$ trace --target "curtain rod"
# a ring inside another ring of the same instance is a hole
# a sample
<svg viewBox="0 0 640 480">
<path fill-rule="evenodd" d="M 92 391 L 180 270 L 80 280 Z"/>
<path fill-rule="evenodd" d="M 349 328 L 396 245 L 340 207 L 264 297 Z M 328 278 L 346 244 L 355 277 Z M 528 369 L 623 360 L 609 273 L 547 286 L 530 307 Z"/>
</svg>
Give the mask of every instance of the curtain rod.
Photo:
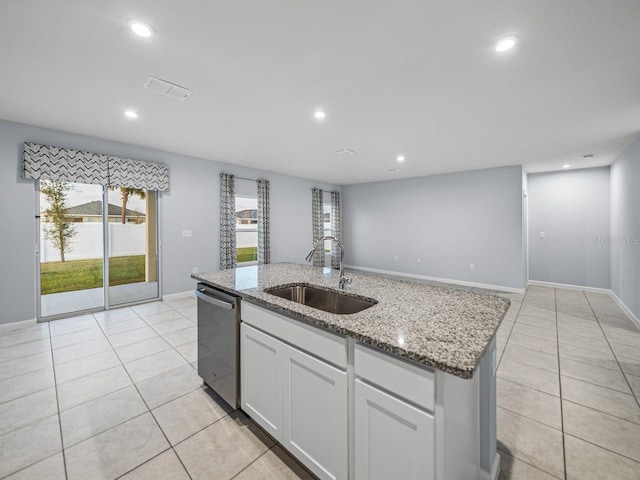
<svg viewBox="0 0 640 480">
<path fill-rule="evenodd" d="M 260 179 L 254 179 L 248 178 L 237 176 L 234 175 L 234 178 L 244 180 L 250 181 L 254 181 L 254 182 L 256 181 Z"/>
</svg>

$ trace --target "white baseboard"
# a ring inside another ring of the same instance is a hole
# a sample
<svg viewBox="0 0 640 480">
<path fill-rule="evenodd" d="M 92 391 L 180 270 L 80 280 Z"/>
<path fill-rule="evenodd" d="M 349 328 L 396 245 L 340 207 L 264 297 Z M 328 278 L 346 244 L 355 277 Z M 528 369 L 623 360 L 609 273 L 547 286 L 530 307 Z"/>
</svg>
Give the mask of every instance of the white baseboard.
<svg viewBox="0 0 640 480">
<path fill-rule="evenodd" d="M 614 299 L 619 305 L 622 309 L 632 320 L 639 329 L 640 329 L 640 320 L 613 291 L 609 291 Z"/>
<path fill-rule="evenodd" d="M 581 286 L 577 285 L 549 282 L 530 280 L 528 282 L 529 285 L 549 287 L 552 288 L 560 288 L 585 291 L 595 293 L 599 293 L 608 294 L 612 293 L 610 289 L 593 287 Z"/>
<path fill-rule="evenodd" d="M 178 299 L 185 298 L 191 295 L 194 295 L 194 290 L 187 290 L 189 291 L 185 291 L 172 294 L 165 295 L 161 296 L 163 301 L 169 300 L 169 301 Z"/>
<path fill-rule="evenodd" d="M 555 288 L 564 288 L 611 295 L 612 297 L 621 308 L 630 318 L 640 330 L 640 320 L 615 293 L 610 289 L 591 287 L 579 286 L 575 285 L 547 282 L 529 280 L 529 285 L 534 285 Z"/>
<path fill-rule="evenodd" d="M 32 327 L 36 327 L 37 323 L 36 319 L 30 319 L 26 320 L 8 323 L 0 324 L 0 333 L 5 333 L 11 331 L 24 329 Z"/>
<path fill-rule="evenodd" d="M 491 290 L 497 290 L 512 293 L 524 293 L 525 289 L 521 289 L 510 287 L 472 282 L 450 279 L 400 272 L 358 266 L 350 265 L 345 265 L 345 268 L 367 272 L 383 274 L 430 281 L 434 281 L 459 285 L 486 289 Z"/>
</svg>

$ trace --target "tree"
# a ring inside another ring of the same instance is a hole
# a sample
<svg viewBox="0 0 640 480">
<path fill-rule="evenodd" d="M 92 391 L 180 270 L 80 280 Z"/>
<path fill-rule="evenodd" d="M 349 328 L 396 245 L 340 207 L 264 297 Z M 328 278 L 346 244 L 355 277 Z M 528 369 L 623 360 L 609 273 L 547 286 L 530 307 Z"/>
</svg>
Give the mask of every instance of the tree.
<svg viewBox="0 0 640 480">
<path fill-rule="evenodd" d="M 72 189 L 71 185 L 66 182 L 60 181 L 41 181 L 40 188 L 41 193 L 45 196 L 49 204 L 48 208 L 44 211 L 52 226 L 44 229 L 46 236 L 60 252 L 61 261 L 65 263 L 65 253 L 71 252 L 71 240 L 77 233 L 75 227 L 70 221 L 67 211 L 68 210 L 66 195 L 68 191 Z"/>
<path fill-rule="evenodd" d="M 142 189 L 133 188 L 125 187 L 120 188 L 122 204 L 121 211 L 121 223 L 126 225 L 126 208 L 128 200 L 131 195 L 138 195 L 142 199 L 146 199 L 146 191 Z M 108 187 L 112 190 L 116 189 L 113 187 Z"/>
</svg>

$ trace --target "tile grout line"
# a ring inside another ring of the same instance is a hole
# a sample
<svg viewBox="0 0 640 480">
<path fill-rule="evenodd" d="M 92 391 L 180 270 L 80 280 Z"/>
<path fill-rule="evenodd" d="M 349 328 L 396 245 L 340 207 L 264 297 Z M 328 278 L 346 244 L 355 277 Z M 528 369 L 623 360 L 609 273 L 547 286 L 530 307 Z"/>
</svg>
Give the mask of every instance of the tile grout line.
<svg viewBox="0 0 640 480">
<path fill-rule="evenodd" d="M 611 453 L 615 455 L 626 459 L 638 464 L 640 469 L 640 461 L 637 460 L 615 451 L 603 446 L 594 443 L 588 440 L 584 439 L 572 434 L 566 433 L 565 435 L 576 439 L 580 441 L 584 442 Z"/>
<path fill-rule="evenodd" d="M 526 365 L 527 367 L 531 367 L 546 371 L 552 373 L 558 374 L 559 372 L 560 371 L 549 370 L 548 368 L 544 368 L 537 365 L 530 364 L 520 360 L 512 358 L 505 358 L 505 360 L 522 365 Z M 539 352 L 541 351 L 533 350 L 539 353 L 546 353 L 544 352 Z M 514 344 L 515 346 L 520 347 L 519 345 Z M 528 348 L 526 347 L 521 347 L 524 348 Z M 513 382 L 516 383 L 518 382 Z"/>
<path fill-rule="evenodd" d="M 505 450 L 503 450 L 498 447 L 498 450 L 506 455 L 507 455 L 515 459 L 524 464 L 528 465 L 536 470 L 537 470 L 546 474 L 553 478 L 560 480 L 559 477 L 554 476 L 556 475 L 551 474 L 529 462 L 518 457 L 516 457 L 511 453 Z"/>
<path fill-rule="evenodd" d="M 500 406 L 499 407 L 499 408 L 519 417 L 523 418 L 530 421 L 551 429 L 557 432 L 564 433 L 559 428 L 553 427 L 548 424 L 542 422 L 533 418 L 527 416 L 521 413 L 513 411 L 506 407 Z M 510 455 L 515 457 L 515 455 L 514 454 L 510 454 Z M 553 398 L 557 398 L 559 397 L 555 397 Z M 539 468 L 540 470 L 540 467 L 536 467 Z"/>
<path fill-rule="evenodd" d="M 61 449 L 65 479 L 68 479 L 67 466 L 66 456 L 62 428 L 61 415 L 59 398 L 58 393 L 58 387 L 55 368 L 55 361 L 53 355 L 53 344 L 51 336 L 51 329 L 50 324 L 48 324 L 49 334 L 49 338 L 51 345 L 52 368 L 54 380 L 54 386 L 55 390 L 58 419 L 59 432 L 60 436 Z"/>
<path fill-rule="evenodd" d="M 255 463 L 261 458 L 269 452 L 275 447 L 275 443 L 272 447 L 266 449 L 266 451 L 261 454 L 243 468 L 237 473 L 230 478 L 230 480 L 231 480 L 235 479 Z"/>
<path fill-rule="evenodd" d="M 47 368 L 51 368 L 53 376 L 54 381 L 54 385 L 50 387 L 23 395 L 14 399 L 2 403 L 7 403 L 24 397 L 30 395 L 42 392 L 50 388 L 54 388 L 55 393 L 56 397 L 56 407 L 58 419 L 58 423 L 59 433 L 61 445 L 61 451 L 53 454 L 45 458 L 40 459 L 13 472 L 9 473 L 9 475 L 13 475 L 26 469 L 31 467 L 36 464 L 42 461 L 51 458 L 61 452 L 63 459 L 63 465 L 65 474 L 65 478 L 68 478 L 67 467 L 66 455 L 65 451 L 66 451 L 64 440 L 62 433 L 61 418 L 62 410 L 61 412 L 58 394 L 58 385 L 55 368 L 56 364 L 54 356 L 54 351 L 52 338 L 51 331 L 51 321 L 48 322 L 46 322 L 47 331 L 48 334 L 46 338 L 38 339 L 20 343 L 14 345 L 21 345 L 27 343 L 35 342 L 41 340 L 48 340 L 49 346 L 50 347 L 48 351 L 39 352 L 24 356 L 11 359 L 5 361 L 7 362 L 36 355 L 40 355 L 44 353 L 49 353 L 52 361 L 51 365 L 49 366 L 19 375 L 5 379 L 8 380 L 40 371 L 46 370 Z M 70 448 L 114 428 L 123 424 L 135 418 L 137 418 L 143 415 L 147 412 L 143 413 L 125 421 L 113 426 L 102 432 L 97 433 L 88 438 L 69 446 Z M 94 316 L 94 320 L 102 333 L 107 341 L 111 349 L 116 355 L 120 362 L 120 366 L 124 367 L 124 364 L 115 350 L 115 349 L 109 340 L 101 324 L 97 322 Z M 109 395 L 123 390 L 130 387 L 128 386 L 122 388 L 101 396 L 95 399 L 92 399 L 87 401 L 69 408 L 65 410 L 65 412 L 74 408 L 79 407 L 86 404 Z M 124 369 L 132 382 L 131 386 L 135 387 L 143 402 L 147 408 L 147 411 L 152 414 L 152 416 L 157 423 L 149 407 L 137 388 L 136 384 L 130 376 L 125 367 Z M 79 377 L 59 385 L 63 385 L 80 379 L 85 378 L 96 373 L 100 373 L 107 370 L 111 368 L 117 368 L 117 364 L 116 366 L 112 367 Z M 90 339 L 80 342 L 60 347 L 60 349 L 65 348 L 72 347 L 88 342 L 100 339 L 98 338 L 96 339 Z M 189 365 L 193 368 L 191 364 L 177 349 L 167 342 L 169 346 L 167 350 L 171 349 L 175 350 L 178 355 L 185 359 Z M 103 352 L 99 352 L 66 362 L 60 364 L 69 363 L 72 361 L 78 360 L 100 354 L 105 352 L 109 350 L 104 350 Z M 78 333 L 96 327 L 88 327 L 90 328 L 75 331 L 71 332 L 67 332 L 56 336 Z M 38 420 L 22 426 L 17 429 L 14 429 L 5 433 L 10 433 L 19 429 L 36 423 L 41 420 Z M 157 455 L 152 458 L 154 458 L 170 449 L 174 450 L 167 438 L 167 441 L 170 447 Z M 186 393 L 176 398 L 180 398 L 191 393 L 196 390 L 191 391 Z M 166 342 L 162 336 L 163 335 L 158 334 L 159 338 L 160 337 Z M 177 311 L 182 317 L 187 318 L 184 315 Z M 158 425 L 158 427 L 164 435 L 162 428 Z M 164 404 L 157 406 L 159 407 L 170 402 L 165 402 Z M 145 320 L 138 316 L 142 320 L 146 323 Z M 175 451 L 174 452 L 179 459 L 179 457 Z M 133 318 L 127 320 L 135 320 Z M 136 311 L 133 312 L 138 315 Z M 152 328 L 148 323 L 147 325 Z M 127 333 L 125 332 L 118 332 L 121 333 Z M 87 315 L 93 315 L 92 313 Z M 180 461 L 182 465 L 182 461 L 180 460 Z M 13 345 L 9 345 L 12 347 Z M 186 472 L 186 466 L 185 469 Z"/>
<path fill-rule="evenodd" d="M 585 297 L 588 304 L 595 317 L 598 324 L 612 353 L 630 391 L 635 399 L 640 409 L 640 401 L 636 395 L 627 377 L 627 374 L 621 366 L 616 353 L 612 347 L 610 342 L 606 335 L 606 331 L 603 329 L 599 319 L 588 297 L 585 292 Z"/>
<path fill-rule="evenodd" d="M 142 401 L 145 405 L 148 411 L 156 425 L 162 434 L 170 448 L 165 451 L 171 449 L 178 459 L 183 468 L 187 474 L 188 477 L 192 480 L 193 478 L 184 464 L 182 460 L 168 438 L 166 434 L 162 428 L 153 414 L 151 409 L 141 393 L 137 385 L 124 365 L 120 357 L 107 336 L 107 340 L 112 347 L 114 352 L 120 361 L 127 375 L 131 381 Z M 136 466 L 134 469 L 145 463 L 152 459 L 148 459 L 141 464 Z M 175 348 L 172 346 L 170 347 L 180 355 Z M 102 326 L 100 326 L 101 329 L 104 333 L 104 330 L 102 330 Z M 170 309 L 172 307 L 166 306 Z M 182 368 L 181 366 L 177 368 Z M 163 453 L 164 451 L 158 454 Z M 146 321 L 142 320 L 146 323 Z M 170 402 L 165 402 L 168 403 Z"/>
<path fill-rule="evenodd" d="M 555 310 L 556 324 L 556 332 L 558 368 L 558 382 L 560 397 L 560 406 L 562 437 L 564 479 L 567 480 L 567 468 L 566 455 L 565 434 L 564 417 L 561 376 L 562 377 L 560 361 L 560 341 L 558 329 L 558 302 L 557 289 L 554 287 Z"/>
<path fill-rule="evenodd" d="M 528 291 L 528 287 L 524 295 L 522 300 L 519 305 L 518 310 L 516 314 L 515 319 L 506 340 L 496 367 L 496 377 L 497 375 L 497 371 L 501 363 L 510 340 L 514 328 L 523 305 Z"/>
<path fill-rule="evenodd" d="M 40 393 L 53 387 L 46 387 L 19 396 L 5 401 L 0 402 L 0 405 L 3 405 L 7 403 L 12 402 L 21 398 L 38 393 Z M 17 379 L 17 378 L 46 370 L 50 367 L 53 369 L 53 365 L 46 367 L 29 372 L 19 375 L 3 380 L 0 383 L 10 380 Z M 53 388 L 55 388 L 55 379 L 54 384 Z M 44 351 L 40 353 L 45 353 Z"/>
</svg>

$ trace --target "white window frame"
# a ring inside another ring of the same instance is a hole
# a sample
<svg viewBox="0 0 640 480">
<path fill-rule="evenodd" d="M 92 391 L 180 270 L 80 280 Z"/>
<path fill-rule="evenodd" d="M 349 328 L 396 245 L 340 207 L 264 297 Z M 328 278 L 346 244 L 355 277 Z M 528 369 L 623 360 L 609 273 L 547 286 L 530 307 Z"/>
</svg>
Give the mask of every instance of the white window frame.
<svg viewBox="0 0 640 480">
<path fill-rule="evenodd" d="M 237 248 L 238 250 L 237 241 L 237 236 L 238 232 L 237 223 L 236 224 L 236 258 L 237 266 L 243 266 L 258 265 L 258 259 L 252 261 L 240 262 L 237 261 Z M 257 208 L 257 192 L 255 197 L 247 194 L 236 194 L 234 201 L 239 198 L 256 201 L 256 210 Z M 244 228 L 240 231 L 245 232 L 254 233 L 255 231 L 257 237 L 258 227 L 257 222 L 254 228 Z M 258 256 L 258 250 L 259 246 L 256 242 L 256 253 Z"/>
</svg>

